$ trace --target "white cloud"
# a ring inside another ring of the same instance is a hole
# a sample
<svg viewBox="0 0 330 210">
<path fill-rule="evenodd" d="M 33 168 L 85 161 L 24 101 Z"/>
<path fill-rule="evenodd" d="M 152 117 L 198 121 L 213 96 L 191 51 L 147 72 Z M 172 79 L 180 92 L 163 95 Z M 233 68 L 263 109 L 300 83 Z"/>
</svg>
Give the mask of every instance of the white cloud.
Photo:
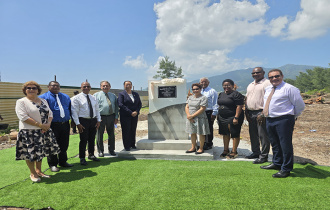
<svg viewBox="0 0 330 210">
<path fill-rule="evenodd" d="M 330 4 L 329 0 L 319 0 L 315 1 L 307 0 L 301 0 L 301 10 L 297 14 L 294 21 L 289 24 L 288 29 L 288 34 L 287 39 L 292 40 L 302 38 L 315 38 L 323 35 L 329 30 L 330 26 Z"/>
<path fill-rule="evenodd" d="M 168 0 L 154 5 L 154 9 L 157 15 L 157 27 L 158 33 L 155 41 L 156 49 L 160 50 L 164 55 L 168 55 L 171 60 L 175 60 L 177 65 L 183 67 L 184 75 L 197 74 L 203 72 L 211 73 L 231 70 L 248 67 L 246 63 L 260 63 L 251 59 L 241 60 L 228 58 L 228 54 L 233 51 L 236 47 L 249 41 L 252 37 L 264 33 L 265 29 L 265 23 L 264 16 L 269 7 L 263 0 L 257 0 L 256 5 L 248 1 L 222 0 L 218 3 L 210 4 L 210 0 L 201 0 L 197 1 L 187 0 Z"/>
<path fill-rule="evenodd" d="M 129 66 L 136 69 L 139 69 L 148 67 L 148 66 L 145 60 L 144 59 L 144 54 L 138 55 L 136 59 L 132 59 L 132 56 L 126 56 L 125 61 L 123 64 L 125 66 Z"/>
<path fill-rule="evenodd" d="M 284 31 L 283 31 L 287 25 L 289 20 L 288 21 L 288 17 L 284 16 L 271 20 L 271 22 L 269 24 L 268 32 L 271 36 L 275 37 L 283 35 Z"/>
</svg>

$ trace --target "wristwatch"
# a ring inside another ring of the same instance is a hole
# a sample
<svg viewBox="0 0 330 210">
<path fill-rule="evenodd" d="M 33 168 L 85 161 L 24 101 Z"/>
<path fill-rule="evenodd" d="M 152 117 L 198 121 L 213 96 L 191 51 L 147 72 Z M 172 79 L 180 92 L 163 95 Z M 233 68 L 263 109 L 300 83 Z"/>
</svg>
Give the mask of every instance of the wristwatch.
<svg viewBox="0 0 330 210">
<path fill-rule="evenodd" d="M 234 119 L 238 120 L 240 118 L 234 117 Z"/>
</svg>

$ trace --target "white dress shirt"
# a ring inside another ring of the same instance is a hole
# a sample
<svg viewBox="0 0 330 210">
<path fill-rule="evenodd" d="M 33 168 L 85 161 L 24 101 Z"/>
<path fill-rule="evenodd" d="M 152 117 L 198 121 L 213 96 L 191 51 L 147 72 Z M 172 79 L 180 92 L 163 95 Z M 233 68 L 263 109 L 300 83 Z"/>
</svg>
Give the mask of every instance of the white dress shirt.
<svg viewBox="0 0 330 210">
<path fill-rule="evenodd" d="M 202 89 L 201 93 L 208 98 L 208 104 L 206 108 L 206 111 L 213 110 L 212 115 L 217 115 L 218 111 L 218 103 L 217 105 L 218 93 L 212 88 L 208 87 L 204 89 Z"/>
<path fill-rule="evenodd" d="M 87 95 L 82 92 L 81 93 L 72 98 L 71 105 L 72 119 L 73 117 L 73 119 L 77 126 L 78 125 L 80 124 L 79 117 L 86 118 L 90 118 L 90 114 L 89 105 L 87 99 Z M 99 111 L 99 106 L 97 100 L 92 95 L 88 94 L 89 97 L 92 105 L 93 111 L 93 118 L 95 118 L 96 117 L 98 122 L 101 122 L 101 119 Z"/>
<path fill-rule="evenodd" d="M 271 99 L 269 107 L 269 117 L 279 117 L 285 115 L 293 115 L 297 117 L 301 114 L 305 107 L 305 105 L 300 93 L 299 89 L 287 83 L 283 82 L 277 86 L 275 90 L 274 94 Z M 272 85 L 267 87 L 266 87 L 265 91 L 264 100 L 264 106 L 271 91 L 273 86 Z"/>
</svg>

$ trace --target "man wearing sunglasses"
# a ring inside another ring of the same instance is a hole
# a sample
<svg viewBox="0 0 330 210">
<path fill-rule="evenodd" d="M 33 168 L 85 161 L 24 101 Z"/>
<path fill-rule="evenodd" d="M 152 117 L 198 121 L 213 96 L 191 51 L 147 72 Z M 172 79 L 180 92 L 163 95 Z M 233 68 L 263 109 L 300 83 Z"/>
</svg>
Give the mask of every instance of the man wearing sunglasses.
<svg viewBox="0 0 330 210">
<path fill-rule="evenodd" d="M 245 157 L 248 159 L 257 159 L 252 163 L 256 164 L 260 164 L 268 161 L 268 155 L 270 148 L 270 143 L 269 141 L 265 123 L 257 123 L 257 116 L 261 114 L 263 110 L 264 100 L 264 96 L 265 88 L 271 85 L 270 81 L 264 77 L 265 73 L 262 67 L 255 67 L 251 73 L 254 80 L 247 88 L 246 101 L 246 107 L 245 112 L 247 120 L 249 123 L 249 130 L 251 145 L 252 154 Z M 260 142 L 262 147 L 260 151 Z"/>
<path fill-rule="evenodd" d="M 293 152 L 292 137 L 295 121 L 305 108 L 305 105 L 300 93 L 299 89 L 283 81 L 283 74 L 281 70 L 277 69 L 274 69 L 268 72 L 268 77 L 272 85 L 267 87 L 265 92 L 263 113 L 257 119 L 261 121 L 263 116 L 266 117 L 266 126 L 268 133 L 269 139 L 271 143 L 273 152 L 273 159 L 271 165 L 261 166 L 262 169 L 273 169 L 280 171 L 272 175 L 275 178 L 284 178 L 290 175 L 290 173 L 293 169 Z"/>
<path fill-rule="evenodd" d="M 72 110 L 72 117 L 77 126 L 80 136 L 79 151 L 80 165 L 88 165 L 85 159 L 85 155 L 86 145 L 88 142 L 88 159 L 95 161 L 101 161 L 94 156 L 95 138 L 96 132 L 100 125 L 101 119 L 99 111 L 99 106 L 97 100 L 89 93 L 91 89 L 90 83 L 84 81 L 81 85 L 82 92 L 74 97 L 72 101 L 71 112 Z"/>
<path fill-rule="evenodd" d="M 52 172 L 57 172 L 60 170 L 57 166 L 58 164 L 62 167 L 71 167 L 74 165 L 67 163 L 68 158 L 67 157 L 67 150 L 69 145 L 70 127 L 69 121 L 71 117 L 71 102 L 70 97 L 66 94 L 60 92 L 60 84 L 56 81 L 51 81 L 48 85 L 49 91 L 41 95 L 40 98 L 47 100 L 49 106 L 53 113 L 53 119 L 51 123 L 51 128 L 55 135 L 56 139 L 61 151 L 58 155 L 51 155 L 47 157 L 48 164 Z"/>
</svg>

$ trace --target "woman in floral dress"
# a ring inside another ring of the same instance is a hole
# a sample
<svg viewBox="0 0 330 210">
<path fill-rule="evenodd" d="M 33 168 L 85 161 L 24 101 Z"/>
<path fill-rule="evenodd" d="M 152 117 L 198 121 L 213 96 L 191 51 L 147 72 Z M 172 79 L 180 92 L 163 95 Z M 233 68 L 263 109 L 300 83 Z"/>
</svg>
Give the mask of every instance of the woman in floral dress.
<svg viewBox="0 0 330 210">
<path fill-rule="evenodd" d="M 51 178 L 41 171 L 42 159 L 51 154 L 58 154 L 60 150 L 55 138 L 54 134 L 50 128 L 50 126 L 53 116 L 46 100 L 38 98 L 38 95 L 42 92 L 39 84 L 33 81 L 29 81 L 24 84 L 22 89 L 26 97 L 17 100 L 15 109 L 19 120 L 19 131 L 16 146 L 16 160 L 25 160 L 30 171 L 30 179 L 34 182 L 41 182 L 40 177 L 45 178 Z"/>
</svg>

